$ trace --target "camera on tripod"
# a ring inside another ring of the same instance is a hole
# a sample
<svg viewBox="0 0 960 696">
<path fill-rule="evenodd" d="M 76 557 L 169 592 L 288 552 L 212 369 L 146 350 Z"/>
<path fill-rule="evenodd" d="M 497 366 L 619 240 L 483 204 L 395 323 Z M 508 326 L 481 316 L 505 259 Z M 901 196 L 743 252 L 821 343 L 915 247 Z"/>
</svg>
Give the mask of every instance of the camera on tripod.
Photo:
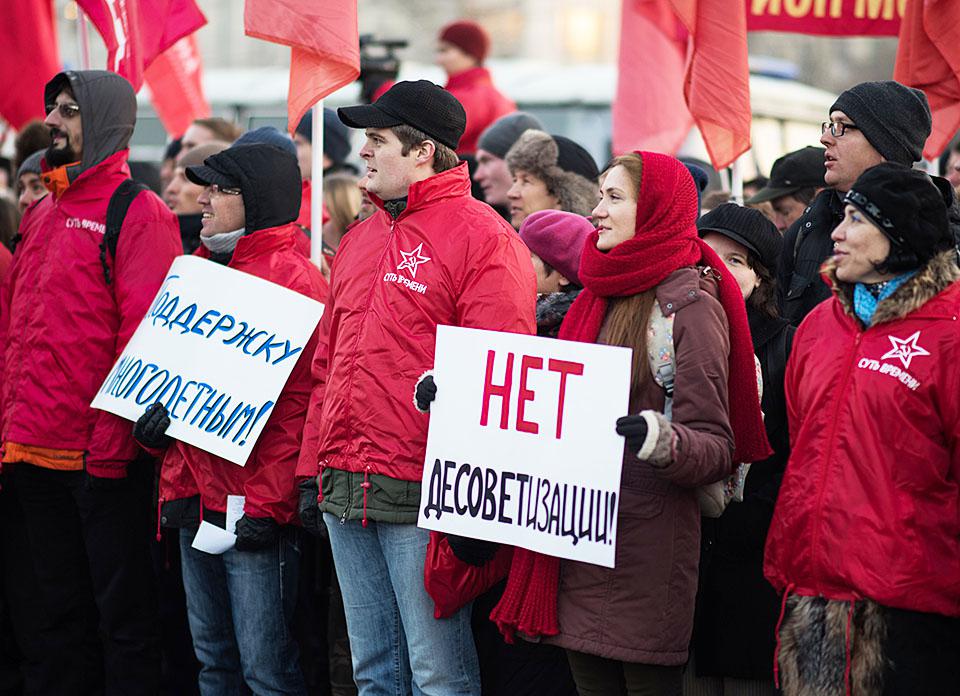
<svg viewBox="0 0 960 696">
<path fill-rule="evenodd" d="M 401 39 L 378 39 L 372 33 L 359 36 L 360 58 L 360 73 L 358 79 L 361 85 L 361 98 L 363 102 L 368 103 L 374 101 L 374 96 L 381 87 L 396 80 L 400 67 L 400 60 L 396 53 L 399 49 L 408 47 L 408 41 Z"/>
</svg>

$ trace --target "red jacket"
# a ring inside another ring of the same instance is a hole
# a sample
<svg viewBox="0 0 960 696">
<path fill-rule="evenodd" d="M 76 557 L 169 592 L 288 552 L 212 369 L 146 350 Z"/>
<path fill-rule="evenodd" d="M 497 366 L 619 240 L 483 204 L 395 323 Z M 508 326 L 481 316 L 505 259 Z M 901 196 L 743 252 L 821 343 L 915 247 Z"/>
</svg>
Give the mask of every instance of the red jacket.
<svg viewBox="0 0 960 696">
<path fill-rule="evenodd" d="M 950 253 L 938 257 L 878 307 L 873 324 L 865 330 L 852 315 L 848 290 L 814 308 L 798 329 L 787 369 L 786 388 L 792 449 L 766 544 L 765 574 L 775 588 L 804 596 L 822 596 L 839 601 L 865 597 L 885 606 L 960 617 L 960 344 L 957 321 L 960 311 L 960 282 Z"/>
<path fill-rule="evenodd" d="M 295 473 L 311 386 L 310 358 L 316 350 L 317 335 L 315 331 L 290 375 L 246 464 L 242 467 L 181 441 L 174 441 L 163 456 L 160 485 L 160 504 L 200 494 L 202 506 L 225 513 L 227 495 L 242 495 L 246 497 L 244 511 L 249 517 L 271 517 L 283 524 L 298 523 Z M 240 238 L 228 266 L 283 286 L 321 302 L 325 301 L 328 287 L 321 273 L 298 249 L 300 229 L 294 222 L 282 226 L 260 230 Z M 209 259 L 208 249 L 200 246 L 195 255 Z"/>
<path fill-rule="evenodd" d="M 516 110 L 515 103 L 499 92 L 493 83 L 489 72 L 486 68 L 476 67 L 449 77 L 445 88 L 459 100 L 466 112 L 466 127 L 456 150 L 458 154 L 470 154 L 476 152 L 478 140 L 483 131 L 497 119 Z"/>
<path fill-rule="evenodd" d="M 472 198 L 466 163 L 457 167 L 410 186 L 406 209 L 394 220 L 383 209 L 352 227 L 339 246 L 332 271 L 330 294 L 320 326 L 322 340 L 314 359 L 315 384 L 298 476 L 317 475 L 319 459 L 329 468 L 386 475 L 399 480 L 420 481 L 429 420 L 414 409 L 413 396 L 417 379 L 433 365 L 437 324 L 534 334 L 536 283 L 530 253 L 517 234 L 490 207 Z"/>
<path fill-rule="evenodd" d="M 115 259 L 109 259 L 111 284 L 105 282 L 100 253 L 109 199 L 116 187 L 130 175 L 125 148 L 80 174 L 58 198 L 50 194 L 27 209 L 20 227 L 22 237 L 0 293 L 0 427 L 3 442 L 85 452 L 87 470 L 99 476 L 120 477 L 137 452 L 130 421 L 88 406 L 143 317 L 174 258 L 182 252 L 177 219 L 154 193 L 142 192 L 130 206 L 121 231 Z"/>
</svg>

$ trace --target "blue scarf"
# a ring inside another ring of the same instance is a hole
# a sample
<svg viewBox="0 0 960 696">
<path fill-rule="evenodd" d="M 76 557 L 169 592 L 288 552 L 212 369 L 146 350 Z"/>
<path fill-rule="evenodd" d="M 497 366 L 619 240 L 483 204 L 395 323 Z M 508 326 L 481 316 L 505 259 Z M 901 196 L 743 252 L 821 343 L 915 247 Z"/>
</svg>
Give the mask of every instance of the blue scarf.
<svg viewBox="0 0 960 696">
<path fill-rule="evenodd" d="M 910 271 L 883 283 L 883 287 L 875 295 L 865 283 L 856 283 L 854 290 L 854 310 L 856 315 L 866 327 L 871 326 L 873 317 L 879 303 L 888 298 L 908 280 L 914 276 L 917 271 Z"/>
</svg>

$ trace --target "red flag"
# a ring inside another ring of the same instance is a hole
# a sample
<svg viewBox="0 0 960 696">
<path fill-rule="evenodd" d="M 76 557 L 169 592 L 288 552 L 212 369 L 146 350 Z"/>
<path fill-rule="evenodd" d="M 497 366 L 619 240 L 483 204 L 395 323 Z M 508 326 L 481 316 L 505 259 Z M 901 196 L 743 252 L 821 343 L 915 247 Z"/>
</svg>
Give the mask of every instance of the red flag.
<svg viewBox="0 0 960 696">
<path fill-rule="evenodd" d="M 174 138 L 180 137 L 195 119 L 209 117 L 212 112 L 202 89 L 202 63 L 195 36 L 191 34 L 177 42 L 157 57 L 144 73 L 146 83 L 149 88 L 153 105 L 168 134 Z"/>
<path fill-rule="evenodd" d="M 4 56 L 0 66 L 0 114 L 12 127 L 18 129 L 32 119 L 45 117 L 43 89 L 46 82 L 61 70 L 55 29 L 53 3 L 49 0 L 36 0 L 29 2 L 12 2 L 3 8 L 4 19 L 0 24 L 0 46 L 4 46 Z"/>
<path fill-rule="evenodd" d="M 906 0 L 798 0 L 742 0 L 747 8 L 748 31 L 773 31 L 832 36 L 897 36 Z"/>
<path fill-rule="evenodd" d="M 751 110 L 750 106 L 745 7 L 733 12 L 726 0 L 625 0 L 621 40 L 620 72 L 614 110 L 614 143 L 633 147 L 632 142 L 677 142 L 676 146 L 664 151 L 674 154 L 682 141 L 676 139 L 680 126 L 692 119 L 699 129 L 714 167 L 720 169 L 729 165 L 750 147 Z M 677 68 L 676 54 L 682 50 L 685 58 L 685 73 L 681 79 Z M 676 95 L 681 95 L 686 108 L 682 108 Z M 676 128 L 670 126 L 671 118 L 677 122 Z M 630 34 L 639 28 L 641 35 Z"/>
<path fill-rule="evenodd" d="M 928 98 L 933 118 L 933 127 L 924 149 L 924 158 L 935 159 L 945 150 L 960 127 L 960 4 L 954 0 L 909 0 L 902 21 L 894 74 L 894 79 L 904 84 L 923 90 Z"/>
<path fill-rule="evenodd" d="M 144 70 L 162 53 L 180 39 L 194 32 L 207 22 L 194 0 L 78 0 L 79 9 L 85 12 L 102 37 L 108 51 L 107 68 L 127 78 L 137 91 L 142 86 Z"/>
<path fill-rule="evenodd" d="M 292 131 L 309 108 L 318 101 L 334 91 L 356 79 L 359 74 L 359 48 L 356 0 L 246 0 L 244 17 L 245 33 L 253 37 L 290 46 L 292 50 L 288 102 L 288 128 Z"/>
</svg>

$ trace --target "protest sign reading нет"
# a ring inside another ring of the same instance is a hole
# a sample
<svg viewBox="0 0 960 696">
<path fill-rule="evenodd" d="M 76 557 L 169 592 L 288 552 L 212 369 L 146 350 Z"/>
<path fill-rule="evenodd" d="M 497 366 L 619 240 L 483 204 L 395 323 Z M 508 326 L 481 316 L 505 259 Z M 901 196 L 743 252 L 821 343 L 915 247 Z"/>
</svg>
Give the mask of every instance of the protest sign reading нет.
<svg viewBox="0 0 960 696">
<path fill-rule="evenodd" d="M 472 329 L 438 326 L 434 373 L 438 391 L 431 408 L 418 526 L 423 528 L 518 546 L 554 556 L 614 567 L 616 528 L 624 439 L 615 432 L 616 419 L 628 413 L 631 350 L 623 348 Z"/>
<path fill-rule="evenodd" d="M 147 313 L 90 405 L 136 421 L 149 405 L 159 401 L 169 410 L 171 422 L 166 434 L 240 465 L 244 465 L 285 383 L 322 315 L 323 305 L 303 295 L 263 279 L 195 256 L 180 256 L 171 265 L 164 282 Z"/>
</svg>

